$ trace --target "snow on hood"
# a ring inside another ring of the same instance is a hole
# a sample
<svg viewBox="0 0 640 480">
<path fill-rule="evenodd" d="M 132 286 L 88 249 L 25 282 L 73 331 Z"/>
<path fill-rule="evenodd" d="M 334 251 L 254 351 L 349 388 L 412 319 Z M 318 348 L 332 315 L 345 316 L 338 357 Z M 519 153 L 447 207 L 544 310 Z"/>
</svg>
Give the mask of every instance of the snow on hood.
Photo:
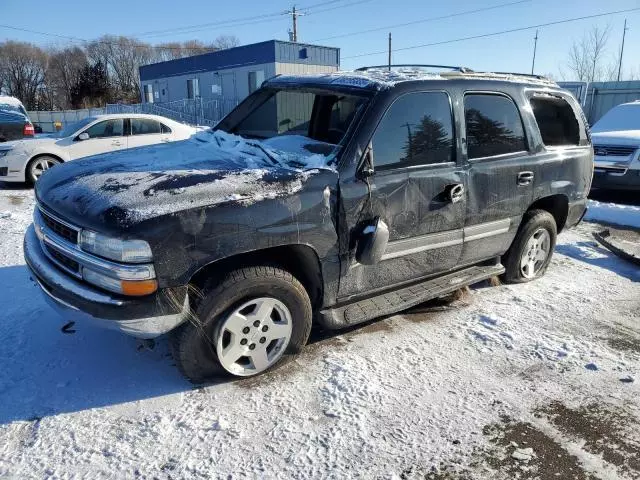
<svg viewBox="0 0 640 480">
<path fill-rule="evenodd" d="M 275 143 L 274 150 L 262 142 L 247 141 L 240 137 L 217 131 L 208 131 L 197 134 L 188 140 L 103 154 L 63 164 L 47 172 L 36 184 L 36 193 L 40 201 L 55 212 L 83 225 L 85 220 L 117 223 L 122 226 L 182 210 L 232 201 L 240 201 L 247 204 L 264 199 L 293 194 L 300 190 L 307 179 L 321 169 L 332 170 L 325 165 L 330 158 L 319 153 L 311 153 L 304 146 L 314 149 L 322 148 L 321 142 L 295 139 Z M 289 163 L 295 159 L 295 167 Z"/>
<path fill-rule="evenodd" d="M 593 143 L 601 145 L 619 145 L 640 146 L 640 130 L 621 130 L 619 131 L 592 132 Z"/>
</svg>

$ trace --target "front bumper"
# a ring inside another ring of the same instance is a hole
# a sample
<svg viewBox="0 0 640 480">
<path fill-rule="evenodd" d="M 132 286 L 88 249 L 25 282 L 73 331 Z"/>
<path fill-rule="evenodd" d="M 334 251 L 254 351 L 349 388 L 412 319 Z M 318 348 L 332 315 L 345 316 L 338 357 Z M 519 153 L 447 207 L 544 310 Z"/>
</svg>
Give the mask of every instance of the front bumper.
<svg viewBox="0 0 640 480">
<path fill-rule="evenodd" d="M 92 323 L 101 327 L 116 330 L 140 338 L 154 338 L 171 330 L 187 320 L 190 314 L 187 287 L 161 289 L 152 295 L 136 298 L 120 296 L 104 292 L 72 277 L 54 266 L 43 251 L 32 224 L 27 230 L 24 240 L 24 250 L 25 260 L 34 280 L 38 283 L 48 304 L 64 318 L 69 321 Z"/>
<path fill-rule="evenodd" d="M 617 172 L 604 169 L 599 169 L 597 165 L 596 165 L 593 178 L 592 189 L 615 190 L 640 190 L 640 170 L 636 169 L 628 169 Z"/>
</svg>

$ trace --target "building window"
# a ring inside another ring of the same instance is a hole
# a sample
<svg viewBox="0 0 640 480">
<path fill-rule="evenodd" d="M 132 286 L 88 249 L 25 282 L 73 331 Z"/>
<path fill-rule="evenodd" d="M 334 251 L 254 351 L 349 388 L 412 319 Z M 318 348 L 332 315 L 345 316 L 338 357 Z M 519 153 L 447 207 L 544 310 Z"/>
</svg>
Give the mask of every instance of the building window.
<svg viewBox="0 0 640 480">
<path fill-rule="evenodd" d="M 248 74 L 248 80 L 249 84 L 248 88 L 249 90 L 249 94 L 253 93 L 256 90 L 261 86 L 264 81 L 264 73 L 263 69 L 258 71 L 250 71 Z"/>
<path fill-rule="evenodd" d="M 144 101 L 147 103 L 152 103 L 154 102 L 153 89 L 153 85 L 151 84 L 147 84 L 143 86 L 144 97 Z"/>
<path fill-rule="evenodd" d="M 307 59 L 308 57 L 308 53 L 307 48 L 301 48 L 299 51 L 299 58 L 302 59 Z"/>
<path fill-rule="evenodd" d="M 191 79 L 187 80 L 187 98 L 190 99 L 194 99 L 200 97 L 199 87 L 199 83 L 197 78 L 193 79 Z"/>
</svg>

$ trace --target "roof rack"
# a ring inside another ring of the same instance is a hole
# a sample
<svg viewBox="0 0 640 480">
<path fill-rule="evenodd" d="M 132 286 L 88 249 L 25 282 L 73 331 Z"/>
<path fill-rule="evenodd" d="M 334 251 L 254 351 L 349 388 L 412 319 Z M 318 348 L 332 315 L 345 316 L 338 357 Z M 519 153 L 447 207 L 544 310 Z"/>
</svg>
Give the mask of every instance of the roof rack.
<svg viewBox="0 0 640 480">
<path fill-rule="evenodd" d="M 500 75 L 510 75 L 522 77 L 527 77 L 534 78 L 540 80 L 542 80 L 553 81 L 547 77 L 542 75 L 530 74 L 514 72 L 488 72 L 490 73 L 494 73 Z"/>
<path fill-rule="evenodd" d="M 553 86 L 557 86 L 557 83 L 547 77 L 541 75 L 537 75 L 511 72 L 490 72 L 470 71 L 464 72 L 453 71 L 449 72 L 445 72 L 441 73 L 441 76 L 448 77 L 461 76 L 465 76 L 469 78 L 505 80 L 513 80 L 520 79 L 522 80 L 529 79 L 530 82 Z"/>
<path fill-rule="evenodd" d="M 421 64 L 389 64 L 385 65 L 380 65 L 368 66 L 360 67 L 354 71 L 365 71 L 373 69 L 381 69 L 402 68 L 408 68 L 412 67 L 425 68 L 435 68 L 442 69 L 451 70 L 463 73 L 473 72 L 474 71 L 466 67 L 456 66 L 441 65 Z"/>
</svg>

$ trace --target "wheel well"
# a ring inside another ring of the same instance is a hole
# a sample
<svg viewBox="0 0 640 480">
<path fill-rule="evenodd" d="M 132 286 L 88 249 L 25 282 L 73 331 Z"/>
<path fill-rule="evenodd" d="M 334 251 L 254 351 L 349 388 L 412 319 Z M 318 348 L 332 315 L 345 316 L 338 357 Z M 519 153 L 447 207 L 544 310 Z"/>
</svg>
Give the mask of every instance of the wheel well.
<svg viewBox="0 0 640 480">
<path fill-rule="evenodd" d="M 306 245 L 297 244 L 274 247 L 256 251 L 239 254 L 213 262 L 203 267 L 193 275 L 189 284 L 201 290 L 210 278 L 215 276 L 219 277 L 231 270 L 244 267 L 263 264 L 274 265 L 287 270 L 300 281 L 307 291 L 314 309 L 320 306 L 323 296 L 323 282 L 321 266 L 317 254 L 313 248 Z"/>
<path fill-rule="evenodd" d="M 558 233 L 560 233 L 564 227 L 568 216 L 568 199 L 563 193 L 542 198 L 534 202 L 529 208 L 529 210 L 541 209 L 549 212 L 555 218 Z"/>
</svg>

